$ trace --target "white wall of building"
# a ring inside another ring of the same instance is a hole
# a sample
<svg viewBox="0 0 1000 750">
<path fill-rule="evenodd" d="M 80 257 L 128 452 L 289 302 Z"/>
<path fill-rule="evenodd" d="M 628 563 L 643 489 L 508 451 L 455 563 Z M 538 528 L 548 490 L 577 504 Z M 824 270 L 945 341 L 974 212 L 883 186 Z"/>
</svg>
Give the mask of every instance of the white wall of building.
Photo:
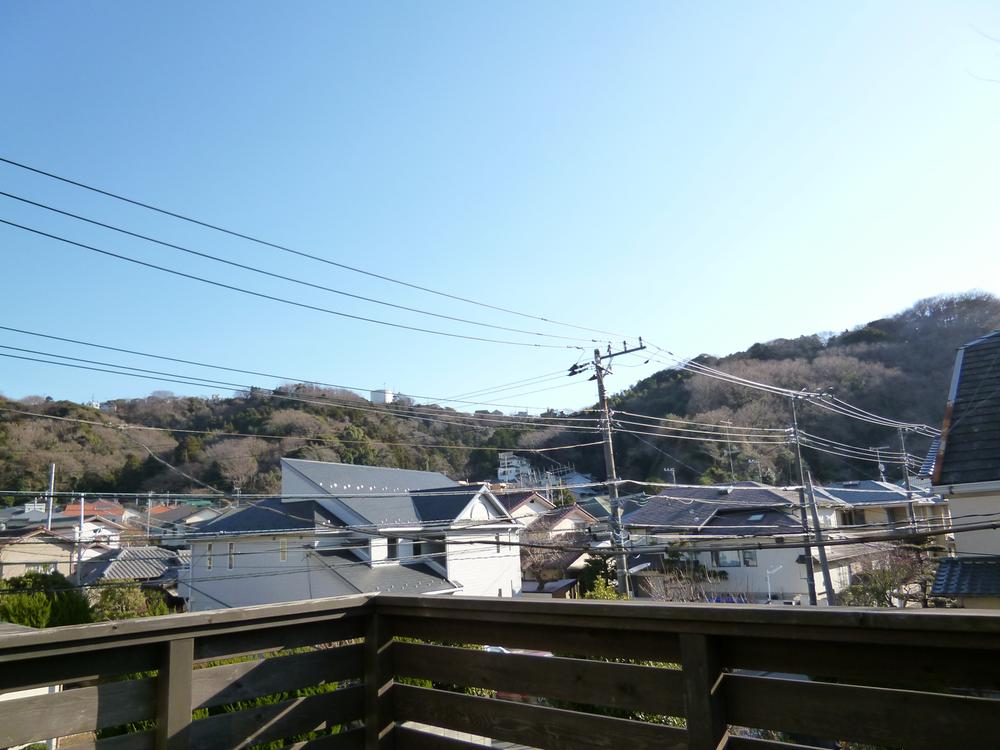
<svg viewBox="0 0 1000 750">
<path fill-rule="evenodd" d="M 448 579 L 462 586 L 461 594 L 476 596 L 498 596 L 508 597 L 518 594 L 521 589 L 520 547 L 510 543 L 518 541 L 518 532 L 510 529 L 448 533 L 446 544 L 446 565 Z"/>
</svg>

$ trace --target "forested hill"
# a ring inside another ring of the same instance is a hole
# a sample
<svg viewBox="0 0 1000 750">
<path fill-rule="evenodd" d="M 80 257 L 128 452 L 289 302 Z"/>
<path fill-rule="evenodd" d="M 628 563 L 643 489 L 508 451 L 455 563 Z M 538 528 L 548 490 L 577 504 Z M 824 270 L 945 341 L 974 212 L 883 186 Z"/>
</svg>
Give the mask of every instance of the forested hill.
<svg viewBox="0 0 1000 750">
<path fill-rule="evenodd" d="M 695 360 L 736 376 L 793 389 L 832 390 L 836 396 L 866 410 L 901 420 L 940 427 L 957 347 L 1000 326 L 1000 299 L 983 292 L 923 299 L 904 312 L 833 335 L 811 335 L 756 344 L 748 350 L 720 358 L 704 354 Z M 791 420 L 788 400 L 684 371 L 662 370 L 612 398 L 613 409 L 662 417 L 678 417 L 715 426 L 727 420 L 734 425 L 757 427 L 789 427 Z M 619 476 L 664 481 L 666 469 L 676 469 L 678 481 L 728 480 L 731 470 L 726 444 L 667 439 L 623 434 L 615 438 Z M 805 404 L 800 409 L 800 425 L 808 432 L 850 445 L 900 447 L 896 431 L 835 415 Z M 738 479 L 760 479 L 780 483 L 798 483 L 790 449 L 732 443 L 734 469 Z M 803 455 L 818 480 L 878 478 L 876 463 L 854 461 L 808 449 Z M 603 477 L 603 455 L 590 449 L 564 456 Z M 924 455 L 930 440 L 908 435 L 908 452 Z M 901 468 L 889 466 L 889 480 L 901 478 Z M 568 444 L 572 436 L 560 436 Z"/>
<path fill-rule="evenodd" d="M 148 398 L 116 401 L 117 411 L 110 415 L 75 403 L 35 397 L 16 402 L 0 398 L 0 489 L 36 491 L 46 487 L 49 463 L 57 463 L 57 489 L 94 492 L 206 491 L 204 484 L 226 492 L 263 493 L 279 490 L 279 459 L 283 456 L 441 471 L 457 479 L 486 479 L 496 474 L 496 448 L 568 445 L 580 442 L 580 433 L 530 430 L 495 415 L 461 416 L 451 409 L 422 405 L 417 419 L 404 403 L 377 408 L 349 392 L 324 390 L 302 384 L 285 386 L 275 395 L 257 391 L 210 399 L 156 394 Z M 908 421 L 940 425 L 956 347 L 1000 326 L 1000 299 L 982 293 L 923 300 L 904 312 L 833 336 L 812 335 L 754 345 L 745 351 L 722 358 L 702 355 L 700 362 L 744 378 L 790 388 L 833 389 L 837 396 L 866 410 Z M 662 370 L 612 398 L 613 409 L 658 417 L 675 417 L 713 425 L 726 421 L 744 427 L 788 427 L 790 420 L 787 400 L 684 371 Z M 620 477 L 663 481 L 666 469 L 675 469 L 678 481 L 726 480 L 731 472 L 727 445 L 622 433 L 614 438 Z M 852 446 L 899 446 L 894 431 L 802 406 L 799 423 L 809 432 Z M 731 446 L 736 477 L 793 482 L 792 455 L 786 446 L 759 446 L 735 442 Z M 852 461 L 810 450 L 805 456 L 817 480 L 875 477 L 874 464 Z M 605 476 L 601 449 L 588 448 L 550 454 L 598 477 Z M 926 451 L 928 440 L 912 437 L 908 448 L 912 454 Z M 125 425 L 141 425 L 161 430 L 120 429 Z M 62 419 L 46 419 L 15 412 L 29 412 Z"/>
</svg>

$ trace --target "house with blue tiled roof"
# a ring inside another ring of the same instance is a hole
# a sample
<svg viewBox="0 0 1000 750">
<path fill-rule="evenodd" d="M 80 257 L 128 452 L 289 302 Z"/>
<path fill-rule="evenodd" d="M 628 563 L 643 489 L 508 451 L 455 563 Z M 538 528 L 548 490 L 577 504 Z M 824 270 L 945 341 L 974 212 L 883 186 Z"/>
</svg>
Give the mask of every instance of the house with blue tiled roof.
<svg viewBox="0 0 1000 750">
<path fill-rule="evenodd" d="M 200 527 L 192 546 L 188 608 L 198 610 L 374 592 L 456 595 L 514 596 L 521 588 L 520 557 L 517 544 L 522 527 L 484 484 L 460 484 L 439 473 L 289 459 L 282 459 L 282 496 L 239 505 Z"/>
<path fill-rule="evenodd" d="M 949 499 L 957 557 L 941 561 L 932 590 L 932 595 L 956 598 L 963 607 L 1000 608 L 1000 533 L 997 527 L 1000 522 L 1000 329 L 960 347 L 957 353 L 943 422 L 941 439 L 933 467 L 932 481 L 933 489 Z"/>
</svg>

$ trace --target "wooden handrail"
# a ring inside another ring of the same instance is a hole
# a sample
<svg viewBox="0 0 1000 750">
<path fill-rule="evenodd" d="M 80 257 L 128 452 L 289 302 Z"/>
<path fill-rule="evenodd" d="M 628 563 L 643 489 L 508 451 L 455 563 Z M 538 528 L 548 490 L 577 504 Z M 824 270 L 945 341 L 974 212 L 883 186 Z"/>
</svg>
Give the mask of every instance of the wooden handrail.
<svg viewBox="0 0 1000 750">
<path fill-rule="evenodd" d="M 694 750 L 796 748 L 791 736 L 848 740 L 908 748 L 1000 748 L 1000 730 L 992 719 L 1000 710 L 1000 614 L 965 610 L 892 610 L 501 599 L 373 594 L 0 635 L 0 692 L 60 684 L 64 691 L 0 700 L 0 747 L 86 731 L 121 732 L 112 743 L 121 748 L 241 747 L 318 731 L 306 748 L 474 748 L 474 734 L 545 748 L 686 747 Z M 740 727 L 792 732 L 783 740 L 751 738 Z M 83 747 L 103 748 L 113 740 L 93 736 Z"/>
</svg>

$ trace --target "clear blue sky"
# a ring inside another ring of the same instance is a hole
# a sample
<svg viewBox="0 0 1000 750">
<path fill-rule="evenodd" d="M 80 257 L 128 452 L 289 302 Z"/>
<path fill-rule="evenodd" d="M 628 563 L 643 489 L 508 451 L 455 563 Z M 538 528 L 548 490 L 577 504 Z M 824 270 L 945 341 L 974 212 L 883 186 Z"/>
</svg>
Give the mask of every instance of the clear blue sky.
<svg viewBox="0 0 1000 750">
<path fill-rule="evenodd" d="M 996 182 L 1000 169 L 1000 82 L 1000 30 L 1000 5 L 994 2 L 680 3 L 56 3 L 11 1 L 0 4 L 0 154 L 186 214 L 407 281 L 560 320 L 644 337 L 679 354 L 726 354 L 762 340 L 846 328 L 901 310 L 921 297 L 978 288 L 1000 294 L 1000 218 Z M 287 376 L 444 397 L 567 368 L 581 353 L 468 342 L 384 328 L 210 288 L 1 226 L 4 325 Z M 163 239 L 317 283 L 449 315 L 563 335 L 580 333 L 421 293 L 221 236 L 0 164 L 0 189 Z M 341 311 L 460 333 L 528 339 L 371 305 L 237 271 L 0 198 L 0 217 L 195 274 Z M 11 397 L 39 394 L 81 400 L 143 395 L 160 388 L 183 393 L 223 392 L 0 359 L 0 391 Z M 0 331 L 0 344 L 245 382 L 185 365 L 165 365 Z M 569 408 L 594 401 L 593 383 L 512 398 L 516 390 L 486 401 Z M 618 391 L 655 368 L 633 358 L 608 384 Z"/>
</svg>

